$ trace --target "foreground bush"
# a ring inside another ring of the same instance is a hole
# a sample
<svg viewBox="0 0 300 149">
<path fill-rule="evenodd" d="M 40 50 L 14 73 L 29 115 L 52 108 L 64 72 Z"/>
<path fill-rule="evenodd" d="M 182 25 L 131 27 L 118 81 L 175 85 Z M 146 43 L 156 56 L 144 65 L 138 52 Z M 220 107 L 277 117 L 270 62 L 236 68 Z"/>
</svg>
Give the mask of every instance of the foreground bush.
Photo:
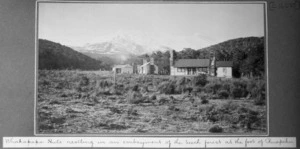
<svg viewBox="0 0 300 149">
<path fill-rule="evenodd" d="M 243 80 L 235 80 L 232 82 L 231 89 L 231 96 L 234 98 L 239 98 L 246 97 L 248 95 L 247 86 L 247 82 Z"/>
<path fill-rule="evenodd" d="M 259 114 L 258 112 L 248 108 L 242 107 L 238 109 L 238 112 L 240 116 L 239 119 L 239 121 L 242 127 L 246 127 L 248 129 L 252 129 L 252 126 L 260 121 Z"/>
<path fill-rule="evenodd" d="M 45 76 L 39 80 L 38 108 L 39 118 L 38 120 L 39 132 L 44 133 L 105 133 L 109 132 L 124 133 L 171 133 L 178 132 L 201 133 L 209 131 L 213 133 L 223 132 L 224 133 L 236 133 L 259 134 L 267 132 L 267 115 L 265 106 L 256 106 L 252 104 L 263 104 L 265 94 L 263 81 L 259 83 L 260 80 L 243 79 L 229 79 L 209 78 L 209 82 L 204 87 L 200 85 L 197 86 L 193 85 L 193 77 L 188 77 L 152 76 L 146 75 L 140 76 L 133 74 L 119 75 L 115 84 L 111 76 L 92 72 L 77 72 L 74 71 L 66 73 L 57 72 Z M 247 91 L 250 101 L 240 100 L 232 100 L 232 89 L 237 88 Z M 158 88 L 159 85 L 163 86 L 165 81 L 165 92 L 178 94 L 190 91 L 190 95 L 170 95 L 160 94 Z M 210 83 L 216 86 L 215 94 L 206 92 L 206 88 Z M 78 84 L 84 75 L 87 77 L 89 83 Z M 169 90 L 170 85 L 175 87 L 175 91 Z M 214 99 L 224 99 L 228 96 L 229 100 L 211 100 Z M 76 91 L 77 84 L 80 92 Z M 233 81 L 240 81 L 235 85 Z M 252 86 L 248 85 L 252 80 Z M 49 81 L 44 84 L 43 80 Z M 239 84 L 247 84 L 247 86 L 240 85 Z"/>
<path fill-rule="evenodd" d="M 85 86 L 89 85 L 90 81 L 89 78 L 85 77 L 87 76 L 82 76 L 79 83 L 79 86 Z"/>
<path fill-rule="evenodd" d="M 264 105 L 266 104 L 265 87 L 265 82 L 262 80 L 256 80 L 252 81 L 248 84 L 247 89 L 250 93 L 252 98 L 254 98 L 254 104 L 257 105 Z"/>
<path fill-rule="evenodd" d="M 262 111 L 258 111 L 250 108 L 239 105 L 234 102 L 229 101 L 221 106 L 209 106 L 208 108 L 204 109 L 204 119 L 214 123 L 219 122 L 223 122 L 227 124 L 233 126 L 237 126 L 237 124 L 240 128 L 249 130 L 256 129 L 265 129 L 266 117 Z"/>
<path fill-rule="evenodd" d="M 194 86 L 205 86 L 206 85 L 208 81 L 207 80 L 207 75 L 205 74 L 200 74 L 198 75 L 194 77 L 193 77 L 192 81 Z"/>
<path fill-rule="evenodd" d="M 128 103 L 133 104 L 138 104 L 143 102 L 143 98 L 142 94 L 136 91 L 129 91 L 126 99 Z"/>
<path fill-rule="evenodd" d="M 175 87 L 175 82 L 171 81 L 173 82 L 166 81 L 164 82 L 162 82 L 158 87 L 159 92 L 162 93 L 169 94 L 173 94 L 177 93 L 175 91 L 176 85 Z"/>
<path fill-rule="evenodd" d="M 256 103 L 258 104 L 262 104 L 264 103 L 263 98 L 264 100 L 265 88 L 265 81 L 260 79 L 247 79 L 244 78 L 240 79 L 226 79 L 224 80 L 220 79 L 216 79 L 212 80 L 207 84 L 204 86 L 203 91 L 206 93 L 213 94 L 211 95 L 216 95 L 221 99 L 226 99 L 230 97 L 235 99 L 242 98 L 249 98 L 256 99 Z"/>
<path fill-rule="evenodd" d="M 190 87 L 186 87 L 183 89 L 184 93 L 186 93 L 190 94 L 193 90 L 193 88 L 189 86 Z"/>
<path fill-rule="evenodd" d="M 209 132 L 215 133 L 219 133 L 223 132 L 223 128 L 218 125 L 215 125 L 209 129 Z"/>
<path fill-rule="evenodd" d="M 216 94 L 218 90 L 222 87 L 221 83 L 216 81 L 213 81 L 211 82 L 205 86 L 205 90 L 207 94 L 208 93 Z"/>
<path fill-rule="evenodd" d="M 219 91 L 218 92 L 218 97 L 221 99 L 227 99 L 229 96 L 230 95 L 228 91 L 226 90 L 221 90 Z"/>
<path fill-rule="evenodd" d="M 254 104 L 257 105 L 266 105 L 266 100 L 265 93 L 262 92 L 260 96 L 259 96 L 254 99 Z"/>
</svg>

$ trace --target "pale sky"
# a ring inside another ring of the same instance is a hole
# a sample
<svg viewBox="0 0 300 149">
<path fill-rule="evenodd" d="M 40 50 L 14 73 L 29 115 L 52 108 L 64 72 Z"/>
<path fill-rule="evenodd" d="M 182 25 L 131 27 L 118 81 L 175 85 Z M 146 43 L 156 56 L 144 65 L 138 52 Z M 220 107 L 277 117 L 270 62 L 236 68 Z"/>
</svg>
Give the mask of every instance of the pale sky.
<svg viewBox="0 0 300 149">
<path fill-rule="evenodd" d="M 156 4 L 119 4 L 97 3 L 39 3 L 38 14 L 38 37 L 71 46 L 81 46 L 87 43 L 97 43 L 110 40 L 115 36 L 119 35 L 128 37 L 143 44 L 162 44 L 170 47 L 176 50 L 180 50 L 188 47 L 197 49 L 201 48 L 224 41 L 235 38 L 253 36 L 264 36 L 264 4 L 217 4 L 207 3 L 185 4 L 181 3 L 167 4 L 160 3 Z"/>
</svg>

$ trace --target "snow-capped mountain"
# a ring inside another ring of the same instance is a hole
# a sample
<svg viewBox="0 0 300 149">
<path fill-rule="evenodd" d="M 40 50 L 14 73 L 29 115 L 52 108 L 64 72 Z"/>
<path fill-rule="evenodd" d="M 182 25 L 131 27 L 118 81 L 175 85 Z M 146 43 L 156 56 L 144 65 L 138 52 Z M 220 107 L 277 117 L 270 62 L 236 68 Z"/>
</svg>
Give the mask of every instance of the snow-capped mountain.
<svg viewBox="0 0 300 149">
<path fill-rule="evenodd" d="M 147 53 L 151 53 L 158 50 L 163 51 L 170 50 L 171 48 L 164 46 L 156 45 L 152 43 L 147 45 L 136 40 L 131 36 L 127 35 L 118 35 L 107 41 L 96 43 L 90 43 L 80 47 L 71 47 L 75 50 L 84 53 L 91 53 L 105 55 L 121 55 L 119 54 L 126 55 L 139 55 Z"/>
</svg>

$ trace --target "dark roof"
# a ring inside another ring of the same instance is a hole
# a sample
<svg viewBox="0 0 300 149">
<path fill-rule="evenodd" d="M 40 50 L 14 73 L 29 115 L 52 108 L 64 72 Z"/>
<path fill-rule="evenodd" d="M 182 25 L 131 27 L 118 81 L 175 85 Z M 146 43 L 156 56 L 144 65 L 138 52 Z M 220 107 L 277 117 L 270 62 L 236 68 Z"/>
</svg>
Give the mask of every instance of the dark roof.
<svg viewBox="0 0 300 149">
<path fill-rule="evenodd" d="M 233 62 L 231 61 L 216 61 L 216 67 L 232 67 L 233 66 Z"/>
<path fill-rule="evenodd" d="M 176 61 L 175 62 L 174 66 L 177 67 L 209 67 L 210 61 L 209 59 L 180 59 Z"/>
</svg>

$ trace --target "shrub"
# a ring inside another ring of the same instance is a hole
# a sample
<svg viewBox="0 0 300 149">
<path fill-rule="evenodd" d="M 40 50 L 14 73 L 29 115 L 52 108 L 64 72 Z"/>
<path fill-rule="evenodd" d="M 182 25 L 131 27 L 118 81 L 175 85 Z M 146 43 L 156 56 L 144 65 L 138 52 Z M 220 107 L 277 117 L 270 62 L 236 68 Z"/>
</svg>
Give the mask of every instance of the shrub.
<svg viewBox="0 0 300 149">
<path fill-rule="evenodd" d="M 175 110 L 175 105 L 169 105 L 167 109 L 172 111 Z"/>
<path fill-rule="evenodd" d="M 201 93 L 202 87 L 194 87 L 191 93 L 192 93 L 193 96 L 196 96 Z"/>
<path fill-rule="evenodd" d="M 138 111 L 132 107 L 129 107 L 127 111 L 127 114 L 130 115 L 137 116 L 138 115 Z"/>
<path fill-rule="evenodd" d="M 247 86 L 247 82 L 243 80 L 236 80 L 232 82 L 231 88 L 230 91 L 231 89 L 231 94 L 233 98 L 239 98 L 246 97 L 248 95 Z"/>
<path fill-rule="evenodd" d="M 177 102 L 177 99 L 172 96 L 169 97 L 170 101 L 169 99 L 170 103 L 174 103 L 173 104 Z"/>
<path fill-rule="evenodd" d="M 43 80 L 39 82 L 41 85 L 46 85 L 44 86 L 49 85 L 50 85 L 50 82 L 46 80 Z"/>
<path fill-rule="evenodd" d="M 164 104 L 168 102 L 168 99 L 165 97 L 161 97 L 158 101 L 159 104 Z"/>
<path fill-rule="evenodd" d="M 149 92 L 148 87 L 149 86 L 142 86 L 140 91 L 143 93 Z"/>
<path fill-rule="evenodd" d="M 229 82 L 224 82 L 222 86 L 221 87 L 222 90 L 226 90 L 229 94 L 230 93 L 231 85 Z"/>
<path fill-rule="evenodd" d="M 223 128 L 218 125 L 215 125 L 209 129 L 209 132 L 214 133 L 219 133 L 223 132 Z"/>
<path fill-rule="evenodd" d="M 151 98 L 147 95 L 143 95 L 142 98 L 142 103 L 152 103 L 153 101 L 149 99 Z"/>
<path fill-rule="evenodd" d="M 60 82 L 56 84 L 55 87 L 57 89 L 63 89 L 65 85 L 64 84 L 63 82 Z"/>
<path fill-rule="evenodd" d="M 209 107 L 205 110 L 205 114 L 204 115 L 206 119 L 213 122 L 220 121 L 226 122 L 231 124 L 233 123 L 237 123 L 239 120 L 239 113 L 237 113 L 237 108 L 238 110 L 239 105 L 234 102 L 229 101 L 229 102 L 226 103 L 220 106 L 213 105 Z"/>
<path fill-rule="evenodd" d="M 214 106 L 212 106 L 207 109 L 206 110 L 205 116 L 207 120 L 211 121 L 212 122 L 216 122 L 220 120 L 221 120 L 222 113 L 220 113 L 219 109 Z"/>
<path fill-rule="evenodd" d="M 240 98 L 245 96 L 243 96 L 244 94 L 244 90 L 240 88 L 235 88 L 231 91 L 233 92 L 231 93 L 233 98 Z"/>
<path fill-rule="evenodd" d="M 206 97 L 209 99 L 218 99 L 219 98 L 218 95 L 212 94 L 210 94 Z"/>
<path fill-rule="evenodd" d="M 248 129 L 252 129 L 252 125 L 258 122 L 259 121 L 260 121 L 259 117 L 259 113 L 258 112 L 251 109 L 244 107 L 242 107 L 237 110 L 239 111 L 237 111 L 240 116 L 239 119 L 239 121 L 242 127 L 244 126 Z"/>
<path fill-rule="evenodd" d="M 189 100 L 192 104 L 193 103 L 195 102 L 195 98 L 194 97 L 190 97 Z"/>
<path fill-rule="evenodd" d="M 207 78 L 206 74 L 200 74 L 197 76 L 193 77 L 193 85 L 196 86 L 205 86 L 208 81 L 207 82 Z"/>
<path fill-rule="evenodd" d="M 50 117 L 51 124 L 52 123 L 54 123 L 59 125 L 65 123 L 66 119 L 67 118 L 63 116 L 60 116 L 56 117 Z"/>
<path fill-rule="evenodd" d="M 262 91 L 259 96 L 255 98 L 254 103 L 256 105 L 265 105 L 266 103 L 266 101 L 265 92 Z"/>
<path fill-rule="evenodd" d="M 79 85 L 81 86 L 85 86 L 89 85 L 89 82 L 90 84 L 89 78 L 85 77 L 87 76 L 82 76 L 80 79 Z"/>
<path fill-rule="evenodd" d="M 267 126 L 266 123 L 267 125 L 267 119 L 266 112 L 259 112 L 261 113 L 257 116 L 259 120 L 252 124 L 254 125 L 251 126 L 258 128 L 262 130 L 266 130 Z"/>
<path fill-rule="evenodd" d="M 180 78 L 176 80 L 176 84 L 175 91 L 176 93 L 180 93 L 180 94 L 185 92 L 186 85 L 187 83 L 187 79 L 184 77 L 178 77 Z"/>
<path fill-rule="evenodd" d="M 135 84 L 134 86 L 133 84 L 132 91 L 138 91 L 139 89 L 139 88 L 138 84 Z"/>
<path fill-rule="evenodd" d="M 227 99 L 229 96 L 229 94 L 227 90 L 222 90 L 218 91 L 218 97 L 222 99 Z"/>
<path fill-rule="evenodd" d="M 257 84 L 256 86 L 256 81 L 252 80 L 250 80 L 249 82 L 248 80 L 247 87 L 246 86 L 247 90 L 251 95 L 251 97 L 255 97 L 258 91 Z"/>
<path fill-rule="evenodd" d="M 151 99 L 152 101 L 157 99 L 156 95 L 151 95 L 150 97 L 150 101 Z"/>
<path fill-rule="evenodd" d="M 231 101 L 226 102 L 228 103 L 223 104 L 221 108 L 222 110 L 223 111 L 227 113 L 229 113 L 234 111 L 240 106 L 236 103 Z"/>
<path fill-rule="evenodd" d="M 210 101 L 205 98 L 202 98 L 201 100 L 201 104 L 208 104 L 209 102 Z"/>
<path fill-rule="evenodd" d="M 185 89 L 185 86 L 183 85 L 176 85 L 175 90 L 175 92 L 180 94 L 184 93 Z"/>
<path fill-rule="evenodd" d="M 186 83 L 187 82 L 185 77 L 181 77 L 176 81 L 176 85 L 185 85 Z"/>
<path fill-rule="evenodd" d="M 265 95 L 265 82 L 262 80 L 253 80 L 250 82 L 249 83 L 247 87 L 248 92 L 250 92 L 252 98 L 254 98 L 254 104 L 257 105 L 265 105 L 266 98 Z"/>
<path fill-rule="evenodd" d="M 130 91 L 128 94 L 127 98 L 126 99 L 128 103 L 133 104 L 137 104 L 143 102 L 142 94 L 136 91 Z"/>
<path fill-rule="evenodd" d="M 213 81 L 211 82 L 205 86 L 205 90 L 207 93 L 211 93 L 216 94 L 219 89 L 221 88 L 221 84 L 219 82 Z"/>
<path fill-rule="evenodd" d="M 201 100 L 201 104 L 208 104 L 209 102 L 210 101 L 206 98 L 209 98 L 205 95 L 202 95 L 200 96 Z"/>
<path fill-rule="evenodd" d="M 192 92 L 193 88 L 191 87 L 186 87 L 185 89 L 184 87 L 184 92 L 188 92 L 190 94 Z"/>
<path fill-rule="evenodd" d="M 197 86 L 199 87 L 194 87 L 192 91 L 195 92 L 201 92 L 202 91 L 202 87 L 201 87 Z"/>
<path fill-rule="evenodd" d="M 168 85 L 168 89 L 165 91 L 168 91 L 164 93 L 168 94 L 175 94 L 176 93 L 175 90 L 175 85 L 171 83 Z"/>
<path fill-rule="evenodd" d="M 116 95 L 121 94 L 117 88 L 115 87 L 111 87 L 108 92 L 110 95 Z"/>
<path fill-rule="evenodd" d="M 162 82 L 158 87 L 158 91 L 159 89 L 160 93 L 171 94 L 175 94 L 176 93 L 175 90 L 175 86 L 174 82 L 170 82 L 164 81 L 166 82 Z"/>
<path fill-rule="evenodd" d="M 96 83 L 96 87 L 95 85 L 96 89 L 102 89 L 100 90 L 104 91 L 108 89 L 112 86 L 113 86 L 113 83 L 109 80 L 97 80 Z"/>
</svg>

